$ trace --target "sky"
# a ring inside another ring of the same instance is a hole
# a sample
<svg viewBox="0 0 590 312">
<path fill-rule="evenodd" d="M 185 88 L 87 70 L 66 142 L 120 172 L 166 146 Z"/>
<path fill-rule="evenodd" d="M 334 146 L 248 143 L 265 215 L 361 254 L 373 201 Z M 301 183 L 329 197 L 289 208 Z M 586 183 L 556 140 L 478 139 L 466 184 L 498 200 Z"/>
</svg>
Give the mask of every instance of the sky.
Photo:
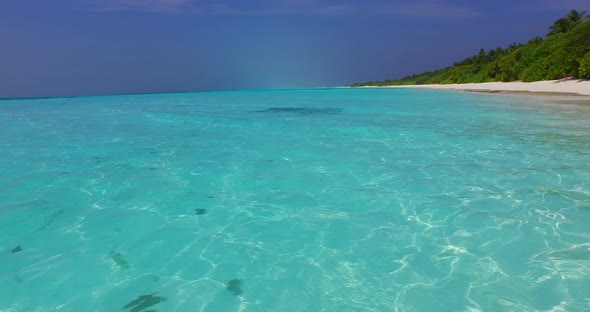
<svg viewBox="0 0 590 312">
<path fill-rule="evenodd" d="M 0 5 L 0 97 L 32 97 L 243 89 L 329 87 L 364 81 L 400 78 L 409 74 L 446 67 L 485 48 L 505 47 L 514 42 L 525 42 L 534 37 L 545 35 L 550 24 L 573 9 L 590 11 L 590 0 L 362 0 L 15 0 L 1 0 Z"/>
</svg>

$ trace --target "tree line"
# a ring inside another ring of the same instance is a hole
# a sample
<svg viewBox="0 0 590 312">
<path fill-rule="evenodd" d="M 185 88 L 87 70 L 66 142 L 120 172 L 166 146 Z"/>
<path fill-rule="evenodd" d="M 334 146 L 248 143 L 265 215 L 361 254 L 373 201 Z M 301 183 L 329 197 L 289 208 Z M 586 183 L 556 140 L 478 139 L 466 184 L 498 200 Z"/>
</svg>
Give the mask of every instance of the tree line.
<svg viewBox="0 0 590 312">
<path fill-rule="evenodd" d="M 478 54 L 455 63 L 454 65 L 440 70 L 407 76 L 396 80 L 375 81 L 353 84 L 352 87 L 367 86 L 435 84 L 498 82 L 523 81 L 527 82 L 568 78 L 590 79 L 590 18 L 583 12 L 572 10 L 569 14 L 552 24 L 545 38 L 537 37 L 532 39 L 525 44 L 519 43 L 514 43 L 505 48 L 498 48 L 487 51 L 482 48 Z"/>
</svg>

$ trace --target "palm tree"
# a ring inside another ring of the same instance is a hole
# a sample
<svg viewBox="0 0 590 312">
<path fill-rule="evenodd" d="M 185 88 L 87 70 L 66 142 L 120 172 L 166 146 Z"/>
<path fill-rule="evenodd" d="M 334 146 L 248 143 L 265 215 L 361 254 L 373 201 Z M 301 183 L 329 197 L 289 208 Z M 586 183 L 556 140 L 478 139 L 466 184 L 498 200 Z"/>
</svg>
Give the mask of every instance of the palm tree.
<svg viewBox="0 0 590 312">
<path fill-rule="evenodd" d="M 566 18 L 561 18 L 552 24 L 549 28 L 550 32 L 546 35 L 549 37 L 557 34 L 564 33 L 568 32 L 570 29 L 570 24 Z"/>
<path fill-rule="evenodd" d="M 549 27 L 550 31 L 546 36 L 550 36 L 562 33 L 566 33 L 570 31 L 578 25 L 583 22 L 584 19 L 587 18 L 586 11 L 578 12 L 577 10 L 573 10 L 566 16 L 558 20 L 552 25 Z"/>
<path fill-rule="evenodd" d="M 570 20 L 571 22 L 575 24 L 579 24 L 584 18 L 587 18 L 586 13 L 586 11 L 579 12 L 576 10 L 572 10 L 566 17 L 566 19 Z"/>
</svg>

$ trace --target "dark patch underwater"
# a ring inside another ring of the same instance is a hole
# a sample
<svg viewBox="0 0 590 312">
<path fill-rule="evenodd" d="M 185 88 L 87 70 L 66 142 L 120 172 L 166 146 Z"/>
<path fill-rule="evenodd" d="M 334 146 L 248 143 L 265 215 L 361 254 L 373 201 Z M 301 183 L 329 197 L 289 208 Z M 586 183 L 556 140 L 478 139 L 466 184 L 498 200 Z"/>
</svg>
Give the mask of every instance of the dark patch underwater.
<svg viewBox="0 0 590 312">
<path fill-rule="evenodd" d="M 324 108 L 297 107 L 296 107 L 272 107 L 267 109 L 254 111 L 252 112 L 259 113 L 288 113 L 301 115 L 324 114 L 337 114 L 343 111 L 341 108 L 334 108 L 330 107 Z"/>
</svg>

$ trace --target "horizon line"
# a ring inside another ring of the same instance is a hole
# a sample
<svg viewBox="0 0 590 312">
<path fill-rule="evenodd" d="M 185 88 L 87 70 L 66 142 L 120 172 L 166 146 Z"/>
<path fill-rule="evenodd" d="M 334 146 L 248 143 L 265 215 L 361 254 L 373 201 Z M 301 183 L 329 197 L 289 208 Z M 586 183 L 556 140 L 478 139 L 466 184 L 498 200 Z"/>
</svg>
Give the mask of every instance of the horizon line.
<svg viewBox="0 0 590 312">
<path fill-rule="evenodd" d="M 252 91 L 278 91 L 312 89 L 325 89 L 342 88 L 347 86 L 325 86 L 321 87 L 305 87 L 283 88 L 267 88 L 245 89 L 221 89 L 182 91 L 172 91 L 150 92 L 111 93 L 107 94 L 95 94 L 73 95 L 40 96 L 8 97 L 0 97 L 0 101 L 19 100 L 31 100 L 54 99 L 66 99 L 90 97 L 98 97 L 121 96 L 153 95 L 164 94 L 175 94 L 194 93 L 217 92 L 229 92 Z"/>
</svg>

